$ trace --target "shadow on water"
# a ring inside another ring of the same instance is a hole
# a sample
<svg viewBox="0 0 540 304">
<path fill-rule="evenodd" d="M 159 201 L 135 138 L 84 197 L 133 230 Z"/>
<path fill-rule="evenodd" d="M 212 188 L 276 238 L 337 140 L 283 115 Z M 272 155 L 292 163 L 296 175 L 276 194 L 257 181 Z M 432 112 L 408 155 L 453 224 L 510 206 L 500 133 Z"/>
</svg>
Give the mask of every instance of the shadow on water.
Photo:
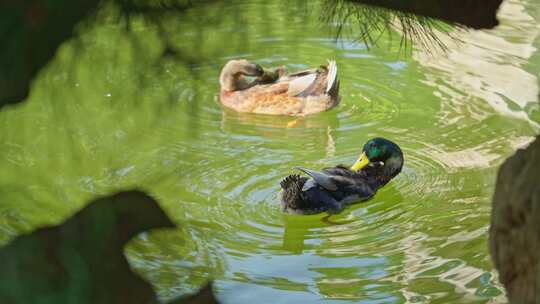
<svg viewBox="0 0 540 304">
<path fill-rule="evenodd" d="M 62 224 L 38 229 L 29 234 L 20 236 L 0 249 L 1 266 L 0 281 L 0 302 L 5 303 L 70 303 L 74 301 L 78 303 L 156 303 L 157 298 L 152 286 L 132 271 L 123 252 L 125 244 L 136 235 L 151 229 L 176 227 L 154 199 L 140 191 L 127 191 L 94 200 Z M 211 287 L 207 286 L 194 295 L 174 300 L 169 303 L 218 303 L 212 294 Z"/>
<path fill-rule="evenodd" d="M 205 40 L 211 39 L 211 33 L 206 32 L 205 27 L 226 24 L 228 16 L 220 14 L 231 2 L 208 0 L 194 2 L 181 0 L 164 2 L 121 0 L 87 0 L 77 4 L 67 1 L 54 2 L 40 1 L 6 1 L 1 4 L 0 44 L 4 46 L 0 53 L 0 106 L 21 102 L 28 97 L 31 83 L 39 72 L 54 58 L 62 43 L 72 39 L 77 53 L 84 52 L 84 44 L 79 39 L 86 27 L 109 23 L 121 25 L 124 40 L 128 40 L 138 60 L 144 59 L 149 54 L 146 45 L 149 41 L 160 46 L 154 49 L 159 54 L 155 63 L 158 74 L 166 72 L 163 66 L 167 60 L 177 61 L 190 68 L 213 56 L 200 54 Z M 404 4 L 394 1 L 354 1 L 332 0 L 323 2 L 324 9 L 320 19 L 325 22 L 337 24 L 338 36 L 346 23 L 354 22 L 359 26 L 352 31 L 367 44 L 375 44 L 382 33 L 398 29 L 403 35 L 401 43 L 406 45 L 410 40 L 428 47 L 444 47 L 434 29 L 443 26 L 431 18 L 440 18 L 452 24 L 460 24 L 476 28 L 490 28 L 497 24 L 495 13 L 502 0 L 494 0 L 477 5 L 470 1 L 464 1 L 459 5 L 449 1 L 441 1 L 429 6 L 419 6 L 416 2 Z M 301 1 L 283 1 L 279 7 L 285 11 L 285 20 L 299 18 L 313 10 L 312 5 Z M 267 18 L 268 6 L 263 5 L 262 9 L 249 15 L 242 15 L 243 10 L 237 10 L 229 17 L 238 24 L 249 22 L 254 18 Z M 191 50 L 179 46 L 178 38 L 187 25 L 197 25 L 196 40 L 191 42 Z M 251 39 L 250 26 L 245 26 L 237 35 L 243 38 L 231 40 L 235 46 L 249 47 Z M 143 37 L 137 33 L 137 27 L 144 23 L 153 29 L 152 38 L 148 39 L 148 33 Z M 271 36 L 273 32 L 279 32 L 274 22 L 267 22 L 262 31 Z M 205 7 L 194 16 L 191 12 L 198 7 Z M 144 75 L 140 75 L 141 88 L 145 88 Z M 191 70 L 192 76 L 197 77 L 196 71 Z M 385 7 L 380 9 L 365 4 Z M 388 8 L 398 9 L 393 11 Z"/>
</svg>

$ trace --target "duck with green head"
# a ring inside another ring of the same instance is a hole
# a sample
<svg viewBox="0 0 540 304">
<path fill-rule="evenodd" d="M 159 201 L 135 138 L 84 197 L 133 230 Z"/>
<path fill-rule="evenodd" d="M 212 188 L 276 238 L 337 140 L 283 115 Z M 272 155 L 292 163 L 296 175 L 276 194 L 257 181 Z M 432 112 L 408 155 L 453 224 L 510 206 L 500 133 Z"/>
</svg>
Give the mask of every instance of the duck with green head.
<svg viewBox="0 0 540 304">
<path fill-rule="evenodd" d="M 349 168 L 342 165 L 324 169 L 320 172 L 299 167 L 295 168 L 305 173 L 310 177 L 301 176 L 294 174 L 287 177 L 280 183 L 283 190 L 282 197 L 282 204 L 285 212 L 300 214 L 313 214 L 326 211 L 330 213 L 338 213 L 346 206 L 353 203 L 367 200 L 374 196 L 377 191 L 385 185 L 393 178 L 400 173 L 404 162 L 403 154 L 399 146 L 390 140 L 382 138 L 374 138 L 365 143 L 360 158 Z"/>
</svg>

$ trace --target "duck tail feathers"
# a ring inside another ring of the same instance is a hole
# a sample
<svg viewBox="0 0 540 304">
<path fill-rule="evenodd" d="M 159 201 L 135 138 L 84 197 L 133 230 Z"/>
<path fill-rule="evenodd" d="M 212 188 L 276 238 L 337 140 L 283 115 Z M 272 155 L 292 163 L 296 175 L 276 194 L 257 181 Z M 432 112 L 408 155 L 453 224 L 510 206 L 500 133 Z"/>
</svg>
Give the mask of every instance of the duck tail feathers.
<svg viewBox="0 0 540 304">
<path fill-rule="evenodd" d="M 295 188 L 301 189 L 305 181 L 302 181 L 302 177 L 301 176 L 296 174 L 292 174 L 283 179 L 280 183 L 281 188 L 284 190 Z"/>
<path fill-rule="evenodd" d="M 285 208 L 297 209 L 303 202 L 302 188 L 304 184 L 307 180 L 307 178 L 296 174 L 291 174 L 281 181 L 280 185 L 283 190 L 282 197 L 282 202 Z"/>
<path fill-rule="evenodd" d="M 327 78 L 326 92 L 327 94 L 334 89 L 337 90 L 338 83 L 337 70 L 337 65 L 335 60 L 328 60 L 328 64 L 327 67 L 328 71 Z"/>
</svg>

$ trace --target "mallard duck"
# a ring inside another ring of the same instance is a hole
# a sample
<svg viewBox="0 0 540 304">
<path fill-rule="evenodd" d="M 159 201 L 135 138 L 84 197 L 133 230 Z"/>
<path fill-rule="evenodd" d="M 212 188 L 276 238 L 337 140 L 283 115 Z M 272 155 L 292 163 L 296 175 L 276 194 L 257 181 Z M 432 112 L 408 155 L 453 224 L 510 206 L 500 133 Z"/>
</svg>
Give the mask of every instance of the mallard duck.
<svg viewBox="0 0 540 304">
<path fill-rule="evenodd" d="M 328 65 L 323 65 L 318 68 L 306 70 L 288 74 L 284 67 L 279 67 L 272 71 L 266 71 L 259 65 L 242 59 L 229 61 L 222 70 L 220 76 L 220 101 L 225 106 L 239 112 L 280 115 L 294 115 L 299 116 L 321 112 L 332 108 L 339 103 L 339 81 L 337 77 L 337 67 L 335 61 L 329 61 Z M 250 81 L 246 76 L 255 78 Z"/>
<path fill-rule="evenodd" d="M 289 213 L 306 214 L 313 214 L 326 211 L 330 213 L 338 213 L 346 206 L 353 203 L 367 200 L 374 196 L 378 189 L 382 187 L 401 172 L 404 160 L 402 151 L 398 145 L 391 141 L 383 138 L 373 138 L 364 145 L 362 153 L 352 167 L 338 166 L 324 169 L 320 172 L 300 167 L 295 167 L 309 176 L 307 177 L 294 174 L 287 177 L 281 182 L 282 194 L 282 204 L 284 211 Z"/>
</svg>

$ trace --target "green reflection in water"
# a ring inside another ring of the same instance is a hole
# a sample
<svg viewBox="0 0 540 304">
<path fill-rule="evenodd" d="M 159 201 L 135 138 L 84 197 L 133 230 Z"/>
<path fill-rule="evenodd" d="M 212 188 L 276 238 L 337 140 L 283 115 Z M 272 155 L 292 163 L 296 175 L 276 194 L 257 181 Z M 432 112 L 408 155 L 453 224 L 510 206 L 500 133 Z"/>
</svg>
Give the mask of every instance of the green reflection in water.
<svg viewBox="0 0 540 304">
<path fill-rule="evenodd" d="M 134 269 L 153 283 L 163 299 L 193 290 L 210 278 L 217 280 L 218 295 L 225 303 L 279 303 L 318 302 L 324 303 L 479 302 L 504 299 L 489 257 L 486 243 L 492 190 L 497 166 L 517 147 L 527 142 L 536 131 L 538 120 L 536 100 L 538 89 L 538 33 L 529 27 L 518 30 L 530 18 L 521 1 L 512 1 L 502 11 L 502 27 L 491 32 L 459 33 L 469 45 L 451 46 L 449 53 L 432 59 L 419 49 L 409 59 L 396 56 L 396 47 L 367 50 L 363 44 L 345 38 L 334 41 L 331 28 L 317 23 L 317 7 L 286 9 L 280 4 L 255 1 L 212 7 L 205 11 L 193 10 L 183 20 L 168 19 L 171 42 L 185 54 L 195 54 L 198 63 L 187 66 L 171 58 L 160 58 L 164 47 L 155 30 L 140 20 L 133 20 L 134 35 L 140 39 L 138 45 L 113 21 L 81 30 L 81 39 L 63 45 L 55 59 L 36 79 L 28 103 L 0 112 L 0 242 L 44 224 L 58 223 L 95 195 L 138 185 L 156 196 L 169 214 L 183 227 L 174 232 L 143 235 L 129 245 L 127 252 Z M 216 101 L 219 68 L 232 57 L 245 57 L 267 66 L 284 64 L 292 70 L 323 63 L 328 57 L 337 59 L 341 81 L 342 104 L 331 112 L 299 119 L 291 129 L 286 127 L 294 118 L 239 114 L 222 109 Z M 375 135 L 394 139 L 403 148 L 406 160 L 403 173 L 367 203 L 356 205 L 326 220 L 323 215 L 307 216 L 282 215 L 279 205 L 279 181 L 297 165 L 315 168 L 353 162 L 364 142 Z M 529 84 L 521 87 L 504 86 L 508 79 Z M 530 53 L 515 51 L 525 46 L 532 48 Z"/>
</svg>

